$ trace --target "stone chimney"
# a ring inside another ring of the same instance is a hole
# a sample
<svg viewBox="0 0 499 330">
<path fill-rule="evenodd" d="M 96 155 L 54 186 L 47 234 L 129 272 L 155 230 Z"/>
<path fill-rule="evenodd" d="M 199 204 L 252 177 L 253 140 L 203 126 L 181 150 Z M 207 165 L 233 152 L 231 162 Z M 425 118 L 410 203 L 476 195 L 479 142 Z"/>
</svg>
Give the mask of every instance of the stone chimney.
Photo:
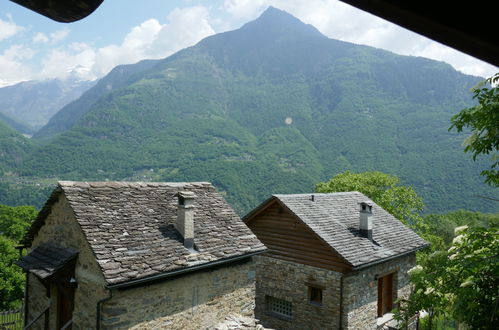
<svg viewBox="0 0 499 330">
<path fill-rule="evenodd" d="M 175 226 L 184 239 L 184 246 L 189 249 L 192 249 L 194 244 L 194 200 L 196 196 L 193 192 L 186 191 L 182 191 L 177 194 L 178 198 L 177 220 Z"/>
<path fill-rule="evenodd" d="M 372 233 L 373 223 L 371 218 L 372 214 L 372 203 L 365 201 L 367 202 L 363 202 L 359 203 L 360 215 L 360 225 L 359 227 L 360 231 L 360 235 L 367 238 L 372 241 Z"/>
</svg>

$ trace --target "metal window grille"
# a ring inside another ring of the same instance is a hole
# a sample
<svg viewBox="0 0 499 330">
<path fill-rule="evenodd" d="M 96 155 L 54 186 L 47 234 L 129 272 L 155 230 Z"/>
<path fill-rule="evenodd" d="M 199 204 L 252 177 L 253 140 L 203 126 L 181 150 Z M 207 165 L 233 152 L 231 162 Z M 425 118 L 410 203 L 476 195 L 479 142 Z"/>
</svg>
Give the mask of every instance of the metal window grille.
<svg viewBox="0 0 499 330">
<path fill-rule="evenodd" d="M 266 297 L 267 306 L 267 310 L 270 312 L 287 317 L 291 317 L 292 315 L 292 303 L 288 301 L 270 296 Z"/>
</svg>

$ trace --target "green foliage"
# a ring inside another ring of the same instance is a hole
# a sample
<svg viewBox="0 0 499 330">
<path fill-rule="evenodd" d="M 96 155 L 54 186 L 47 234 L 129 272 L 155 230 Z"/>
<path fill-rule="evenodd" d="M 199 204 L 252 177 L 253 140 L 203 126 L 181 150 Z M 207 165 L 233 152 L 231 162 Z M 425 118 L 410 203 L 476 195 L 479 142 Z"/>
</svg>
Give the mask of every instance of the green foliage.
<svg viewBox="0 0 499 330">
<path fill-rule="evenodd" d="M 7 172 L 11 173 L 16 172 L 19 167 L 28 154 L 32 149 L 32 145 L 30 141 L 5 123 L 0 120 L 0 177 Z"/>
<path fill-rule="evenodd" d="M 0 235 L 0 310 L 12 309 L 20 306 L 20 303 L 23 296 L 24 284 L 24 275 L 21 268 L 13 263 L 15 261 L 19 259 L 19 253 L 15 248 L 16 242 L 6 237 Z"/>
<path fill-rule="evenodd" d="M 419 265 L 408 272 L 414 287 L 408 301 L 403 301 L 401 307 L 397 314 L 398 319 L 406 319 L 419 311 L 424 310 L 430 313 L 430 319 L 438 315 L 450 317 L 475 329 L 495 329 L 499 319 L 499 279 L 497 275 L 499 271 L 499 231 L 497 227 L 487 228 L 471 228 L 465 226 L 456 228 L 456 235 L 451 246 L 447 251 L 437 251 L 430 255 Z"/>
<path fill-rule="evenodd" d="M 38 185 L 34 182 L 27 183 L 12 181 L 14 182 L 0 182 L 0 199 L 1 203 L 12 206 L 33 205 L 38 208 L 41 208 L 46 201 L 52 191 L 55 187 L 55 185 Z"/>
<path fill-rule="evenodd" d="M 470 227 L 482 227 L 486 228 L 495 227 L 499 227 L 499 214 L 489 214 L 464 210 L 455 211 L 443 214 L 429 214 L 424 216 L 424 220 L 427 225 L 426 232 L 422 235 L 432 235 L 438 238 L 438 242 L 432 242 L 432 249 L 435 251 L 449 248 L 454 237 L 454 231 L 456 227 L 466 225 Z"/>
<path fill-rule="evenodd" d="M 6 164 L 5 170 L 20 175 L 19 182 L 52 178 L 75 180 L 195 180 L 212 181 L 227 194 L 227 198 L 242 215 L 273 193 L 296 193 L 313 190 L 313 184 L 348 170 L 355 172 L 380 171 L 397 175 L 406 186 L 410 185 L 424 199 L 429 211 L 438 212 L 460 208 L 493 212 L 499 209 L 472 195 L 489 195 L 492 188 L 482 184 L 479 174 L 482 163 L 472 161 L 461 152 L 459 135 L 448 131 L 448 121 L 453 109 L 472 106 L 471 96 L 464 93 L 479 80 L 459 73 L 448 65 L 426 59 L 400 56 L 380 50 L 329 39 L 285 13 L 274 11 L 238 30 L 214 36 L 163 60 L 118 67 L 80 98 L 63 109 L 32 140 L 38 142 L 26 158 Z M 0 203 L 17 205 L 19 199 L 39 203 L 40 187 L 34 186 L 33 191 L 8 183 L 11 194 L 0 185 Z M 144 178 L 145 170 L 152 174 Z M 31 194 L 26 199 L 20 193 Z"/>
<path fill-rule="evenodd" d="M 465 330 L 463 326 L 460 326 L 456 320 L 450 319 L 444 315 L 433 316 L 431 319 L 428 316 L 419 318 L 418 330 L 429 330 L 433 329 L 444 330 L 452 330 L 461 329 Z"/>
<path fill-rule="evenodd" d="M 499 187 L 499 156 L 497 153 L 499 149 L 499 89 L 497 85 L 499 82 L 499 72 L 492 77 L 481 83 L 473 89 L 474 98 L 478 100 L 479 104 L 473 107 L 464 109 L 460 112 L 451 118 L 452 126 L 448 129 L 456 128 L 458 132 L 462 132 L 466 128 L 471 128 L 471 134 L 465 141 L 465 152 L 471 152 L 474 160 L 480 155 L 487 155 L 492 154 L 491 159 L 492 163 L 489 169 L 481 171 L 481 175 L 485 177 L 485 182 L 493 186 Z"/>
<path fill-rule="evenodd" d="M 327 182 L 320 183 L 316 185 L 316 192 L 322 193 L 350 191 L 359 191 L 366 195 L 376 203 L 395 217 L 411 227 L 417 227 L 421 222 L 421 217 L 419 214 L 424 207 L 422 199 L 416 193 L 412 187 L 400 185 L 400 179 L 395 176 L 379 172 L 352 173 L 347 171 L 335 176 Z"/>
<path fill-rule="evenodd" d="M 15 308 L 19 307 L 23 296 L 24 284 L 24 275 L 21 268 L 13 263 L 19 259 L 19 251 L 15 248 L 29 226 L 36 216 L 37 212 L 35 208 L 30 206 L 11 207 L 0 204 L 0 310 Z"/>
<path fill-rule="evenodd" d="M 26 231 L 36 216 L 38 212 L 33 206 L 24 206 L 12 207 L 4 205 L 0 205 L 0 235 L 8 238 L 12 240 L 17 241 L 21 240 Z"/>
</svg>

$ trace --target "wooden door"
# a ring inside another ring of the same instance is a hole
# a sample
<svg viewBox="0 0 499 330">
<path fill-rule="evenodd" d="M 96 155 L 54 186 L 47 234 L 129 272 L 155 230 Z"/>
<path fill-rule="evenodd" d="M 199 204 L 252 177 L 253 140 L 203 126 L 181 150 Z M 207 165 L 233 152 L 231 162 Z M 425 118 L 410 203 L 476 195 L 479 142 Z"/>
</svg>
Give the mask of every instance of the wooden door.
<svg viewBox="0 0 499 330">
<path fill-rule="evenodd" d="M 378 278 L 378 318 L 385 314 L 389 312 L 393 309 L 393 278 L 394 272 L 385 276 Z"/>
<path fill-rule="evenodd" d="M 57 329 L 61 329 L 68 321 L 72 319 L 72 315 L 74 306 L 74 286 L 68 285 L 59 286 L 57 290 Z M 67 329 L 71 329 L 71 326 L 67 328 Z"/>
</svg>

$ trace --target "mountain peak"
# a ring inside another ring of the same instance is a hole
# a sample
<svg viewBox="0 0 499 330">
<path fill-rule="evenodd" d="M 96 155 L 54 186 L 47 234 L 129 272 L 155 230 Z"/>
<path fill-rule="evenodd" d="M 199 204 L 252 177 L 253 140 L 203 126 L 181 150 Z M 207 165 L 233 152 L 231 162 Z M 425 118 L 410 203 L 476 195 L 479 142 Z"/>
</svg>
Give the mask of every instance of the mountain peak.
<svg viewBox="0 0 499 330">
<path fill-rule="evenodd" d="M 295 34 L 312 36 L 312 35 L 324 37 L 316 28 L 309 24 L 304 23 L 297 18 L 285 11 L 271 6 L 269 6 L 257 19 L 246 24 L 243 28 L 257 30 L 266 34 L 269 33 L 276 33 L 280 34 L 286 31 Z"/>
<path fill-rule="evenodd" d="M 295 17 L 285 11 L 272 6 L 270 6 L 259 16 L 270 15 L 286 15 L 291 17 L 293 18 Z"/>
</svg>

